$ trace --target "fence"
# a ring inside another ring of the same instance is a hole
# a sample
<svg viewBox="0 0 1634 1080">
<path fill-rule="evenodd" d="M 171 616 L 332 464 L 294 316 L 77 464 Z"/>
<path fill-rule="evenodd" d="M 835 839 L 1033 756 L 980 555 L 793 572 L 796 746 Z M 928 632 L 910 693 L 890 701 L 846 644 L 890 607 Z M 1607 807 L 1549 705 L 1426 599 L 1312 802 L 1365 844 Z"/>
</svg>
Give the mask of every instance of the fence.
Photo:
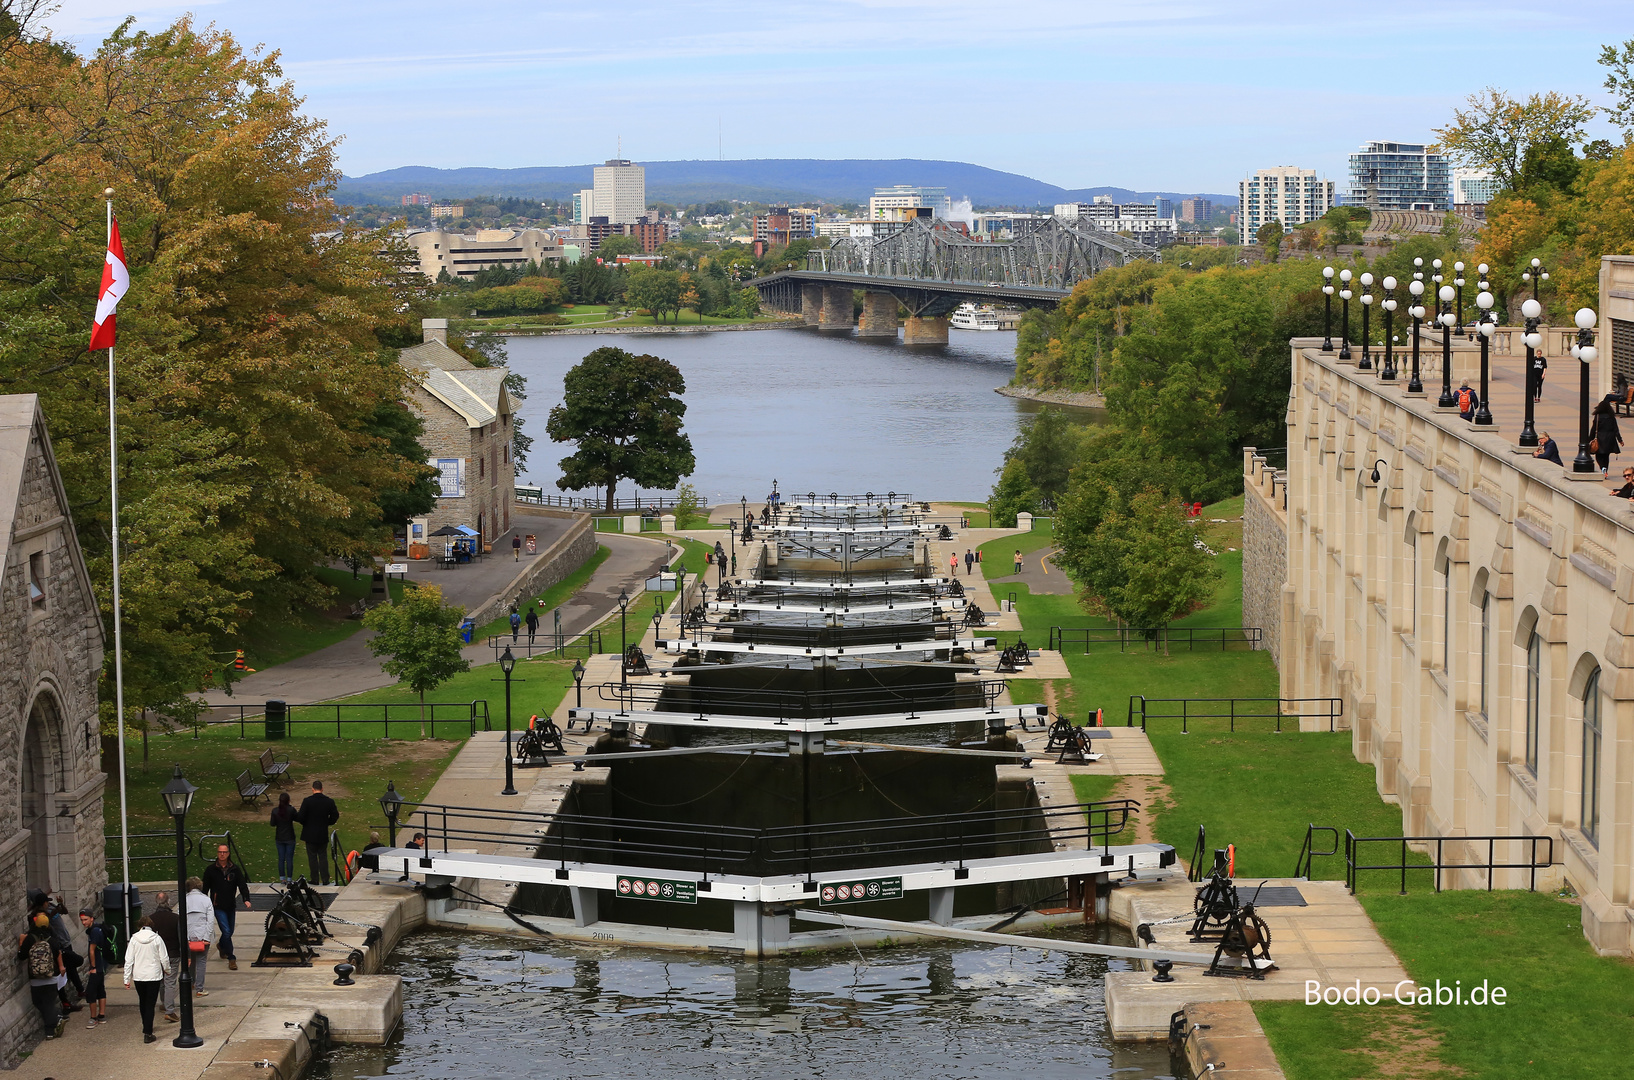
<svg viewBox="0 0 1634 1080">
<path fill-rule="evenodd" d="M 1263 633 L 1258 627 L 1132 628 L 1124 627 L 1074 628 L 1051 626 L 1047 649 L 1066 652 L 1068 645 L 1089 654 L 1091 644 L 1115 644 L 1122 653 L 1133 643 L 1146 647 L 1166 640 L 1170 647 L 1184 646 L 1190 652 L 1202 647 L 1224 650 L 1239 648 L 1255 651 L 1260 649 Z"/>
<path fill-rule="evenodd" d="M 492 635 L 483 642 L 497 654 L 508 648 L 516 655 L 526 658 L 537 656 L 552 656 L 564 658 L 581 656 L 588 660 L 591 656 L 604 653 L 601 630 L 592 630 L 571 638 L 564 636 L 558 639 L 554 633 L 541 629 L 532 641 L 527 640 L 526 631 L 521 631 L 514 641 L 509 633 Z"/>
<path fill-rule="evenodd" d="M 565 496 L 545 494 L 540 489 L 527 486 L 516 486 L 514 498 L 517 503 L 572 510 L 609 512 L 672 509 L 676 504 L 676 496 L 638 496 L 623 498 L 615 498 L 610 509 L 605 498 Z"/>
<path fill-rule="evenodd" d="M 391 724 L 396 723 L 401 731 L 406 726 L 413 734 L 409 737 L 418 737 L 422 720 L 420 702 L 403 703 L 322 703 L 285 706 L 285 732 L 288 737 L 296 737 L 298 726 L 333 728 L 335 739 L 344 738 L 343 725 L 380 725 L 381 737 L 391 738 Z M 493 730 L 486 698 L 465 702 L 427 702 L 424 706 L 424 722 L 428 734 L 436 739 L 439 724 L 446 733 L 451 727 L 460 730 L 459 737 L 475 734 L 479 730 Z M 247 723 L 251 718 L 265 715 L 265 704 L 209 704 L 202 707 L 211 715 L 236 711 L 237 716 L 206 720 L 209 727 L 239 725 L 241 739 L 247 737 Z M 364 737 L 353 730 L 352 737 Z"/>
<path fill-rule="evenodd" d="M 1347 827 L 1345 834 L 1346 884 L 1352 894 L 1356 893 L 1359 873 L 1365 871 L 1391 871 L 1400 873 L 1400 895 L 1406 895 L 1408 871 L 1433 871 L 1435 892 L 1441 892 L 1443 870 L 1480 870 L 1485 872 L 1488 892 L 1493 889 L 1493 871 L 1500 869 L 1521 869 L 1529 871 L 1529 890 L 1535 891 L 1537 871 L 1554 865 L 1553 837 L 1532 835 L 1498 836 L 1446 836 L 1356 837 Z M 1374 845 L 1387 844 L 1398 847 L 1399 857 L 1396 862 L 1360 863 L 1363 844 Z M 1496 850 L 1499 843 L 1527 845 L 1528 861 L 1496 861 Z M 1478 851 L 1481 844 L 1486 846 L 1486 860 L 1456 860 L 1457 852 Z M 1427 850 L 1422 854 L 1408 850 L 1410 844 L 1424 844 Z M 1545 845 L 1546 858 L 1539 862 L 1537 846 L 1541 843 Z M 1450 845 L 1455 848 L 1455 859 L 1448 859 L 1446 849 Z"/>
<path fill-rule="evenodd" d="M 1281 734 L 1283 719 L 1327 719 L 1330 732 L 1337 730 L 1337 720 L 1343 716 L 1343 701 L 1339 698 L 1211 698 L 1161 699 L 1132 694 L 1129 700 L 1127 726 L 1134 726 L 1138 714 L 1142 730 L 1146 731 L 1149 720 L 1181 720 L 1181 734 L 1189 734 L 1189 721 L 1203 719 L 1229 719 L 1229 731 L 1234 732 L 1237 720 L 1275 719 L 1275 733 Z"/>
<path fill-rule="evenodd" d="M 1337 828 L 1309 824 L 1304 842 L 1296 863 L 1293 877 L 1310 879 L 1313 858 L 1332 856 L 1338 853 L 1339 841 Z M 1314 838 L 1317 833 L 1327 834 L 1332 842 L 1327 851 L 1317 851 L 1314 847 Z"/>
<path fill-rule="evenodd" d="M 176 832 L 172 830 L 129 834 L 132 850 L 130 861 L 134 870 L 139 864 L 158 863 L 151 875 L 141 879 L 170 881 L 176 873 Z M 183 854 L 189 865 L 196 856 L 201 869 L 214 859 L 216 846 L 223 840 L 229 845 L 231 859 L 242 868 L 245 864 L 230 830 L 218 834 L 189 829 L 183 836 Z M 119 833 L 105 833 L 105 864 L 110 882 L 123 876 Z"/>
</svg>

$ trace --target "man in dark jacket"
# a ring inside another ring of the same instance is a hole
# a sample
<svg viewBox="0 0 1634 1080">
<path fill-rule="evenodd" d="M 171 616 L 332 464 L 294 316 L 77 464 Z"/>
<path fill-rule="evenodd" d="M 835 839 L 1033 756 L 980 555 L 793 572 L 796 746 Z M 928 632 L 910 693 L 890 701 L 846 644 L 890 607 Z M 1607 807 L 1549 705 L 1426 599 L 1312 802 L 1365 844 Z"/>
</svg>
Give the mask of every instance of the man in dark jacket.
<svg viewBox="0 0 1634 1080">
<path fill-rule="evenodd" d="M 241 895 L 245 910 L 252 906 L 246 875 L 230 858 L 230 848 L 224 844 L 218 846 L 216 860 L 207 867 L 202 877 L 204 891 L 211 899 L 216 920 L 222 931 L 218 943 L 218 954 L 228 960 L 229 969 L 238 970 L 232 938 L 236 922 L 235 899 Z"/>
<path fill-rule="evenodd" d="M 175 1022 L 179 1020 L 177 995 L 181 953 L 180 918 L 170 904 L 167 892 L 160 891 L 155 896 L 155 909 L 148 915 L 152 927 L 164 943 L 171 962 L 171 971 L 165 975 L 162 991 L 162 1002 L 166 1021 Z"/>
<path fill-rule="evenodd" d="M 330 828 L 338 822 L 339 812 L 335 802 L 324 794 L 322 780 L 313 780 L 312 793 L 302 801 L 297 816 L 302 825 L 302 840 L 306 847 L 309 864 L 309 881 L 314 884 L 330 885 L 330 876 L 327 855 Z"/>
</svg>

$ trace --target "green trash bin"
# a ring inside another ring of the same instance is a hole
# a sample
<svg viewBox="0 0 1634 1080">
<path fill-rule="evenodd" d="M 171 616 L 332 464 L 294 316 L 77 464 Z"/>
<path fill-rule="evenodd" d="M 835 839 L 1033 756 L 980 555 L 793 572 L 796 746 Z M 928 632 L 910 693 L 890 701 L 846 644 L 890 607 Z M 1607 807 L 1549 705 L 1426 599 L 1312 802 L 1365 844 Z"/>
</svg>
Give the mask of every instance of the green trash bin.
<svg viewBox="0 0 1634 1080">
<path fill-rule="evenodd" d="M 287 707 L 285 702 L 281 700 L 270 700 L 265 703 L 264 722 L 264 738 L 269 741 L 285 739 L 287 731 Z"/>
</svg>

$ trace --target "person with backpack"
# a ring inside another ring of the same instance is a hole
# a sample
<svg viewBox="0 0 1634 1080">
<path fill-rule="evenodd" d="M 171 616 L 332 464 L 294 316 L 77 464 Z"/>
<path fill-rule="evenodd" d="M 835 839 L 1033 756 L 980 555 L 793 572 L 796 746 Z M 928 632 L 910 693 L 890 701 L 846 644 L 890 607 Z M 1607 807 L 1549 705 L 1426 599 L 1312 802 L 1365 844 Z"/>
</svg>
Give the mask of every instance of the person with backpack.
<svg viewBox="0 0 1634 1080">
<path fill-rule="evenodd" d="M 60 1014 L 58 996 L 58 978 L 64 971 L 63 959 L 53 939 L 49 917 L 43 910 L 32 915 L 30 929 L 19 937 L 18 954 L 24 965 L 29 982 L 31 999 L 40 1016 L 47 1040 L 60 1036 L 67 1019 Z"/>
<path fill-rule="evenodd" d="M 1462 384 L 1455 397 L 1461 418 L 1467 421 L 1471 421 L 1480 403 L 1479 395 L 1471 388 L 1466 380 Z"/>
<path fill-rule="evenodd" d="M 517 607 L 513 604 L 509 613 L 509 622 L 514 643 L 518 640 L 520 626 L 522 621 Z"/>
<path fill-rule="evenodd" d="M 152 927 L 150 918 L 143 916 L 138 922 L 138 931 L 129 939 L 124 966 L 124 984 L 128 990 L 134 984 L 138 996 L 144 1044 L 157 1041 L 153 1031 L 156 1004 L 170 963 L 164 943 Z"/>
</svg>

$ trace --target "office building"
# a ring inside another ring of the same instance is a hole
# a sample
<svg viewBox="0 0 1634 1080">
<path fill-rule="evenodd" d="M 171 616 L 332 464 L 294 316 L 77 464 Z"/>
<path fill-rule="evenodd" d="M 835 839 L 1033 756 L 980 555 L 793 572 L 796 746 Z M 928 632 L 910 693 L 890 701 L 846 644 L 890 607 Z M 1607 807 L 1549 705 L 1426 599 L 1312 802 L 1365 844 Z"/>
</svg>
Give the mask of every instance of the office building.
<svg viewBox="0 0 1634 1080">
<path fill-rule="evenodd" d="M 1350 154 L 1350 204 L 1364 206 L 1374 210 L 1411 210 L 1446 211 L 1452 208 L 1451 165 L 1443 155 L 1430 152 L 1425 145 L 1379 141 L 1363 143 L 1358 152 Z"/>
<path fill-rule="evenodd" d="M 944 188 L 905 185 L 877 188 L 869 203 L 869 219 L 874 220 L 905 220 L 915 217 L 948 218 L 951 213 L 951 201 Z"/>
<path fill-rule="evenodd" d="M 410 193 L 401 197 L 401 205 L 408 206 L 430 205 L 432 201 L 431 196 L 421 193 Z"/>
<path fill-rule="evenodd" d="M 1212 217 L 1214 208 L 1211 200 L 1200 198 L 1192 198 L 1180 201 L 1179 219 L 1184 222 L 1194 224 L 1206 224 Z"/>
<path fill-rule="evenodd" d="M 1174 201 L 1170 199 L 1159 197 L 1155 197 L 1154 202 L 1157 217 L 1175 217 L 1175 208 Z"/>
<path fill-rule="evenodd" d="M 448 218 L 463 218 L 465 211 L 465 206 L 457 204 L 433 204 L 430 208 L 430 214 L 433 219 Z"/>
<path fill-rule="evenodd" d="M 755 215 L 753 236 L 756 241 L 760 241 L 774 247 L 785 246 L 793 240 L 816 237 L 818 211 L 802 208 L 772 207 L 767 214 Z"/>
<path fill-rule="evenodd" d="M 572 204 L 572 223 L 576 225 L 583 224 L 596 213 L 594 188 L 580 190 L 573 195 Z"/>
<path fill-rule="evenodd" d="M 1030 232 L 1049 220 L 1049 215 L 1033 213 L 1007 212 L 986 212 L 972 214 L 971 234 L 976 237 L 996 241 L 1012 240 Z"/>
<path fill-rule="evenodd" d="M 1101 230 L 1117 233 L 1128 233 L 1145 243 L 1156 244 L 1171 242 L 1178 232 L 1178 220 L 1172 215 L 1160 215 L 1157 204 L 1113 203 L 1109 196 L 1096 196 L 1092 203 L 1057 204 L 1053 207 L 1055 216 L 1084 223 Z"/>
<path fill-rule="evenodd" d="M 1472 213 L 1478 216 L 1484 216 L 1485 207 L 1502 188 L 1501 183 L 1488 171 L 1465 168 L 1455 168 L 1452 174 L 1454 210 Z"/>
<path fill-rule="evenodd" d="M 435 280 L 445 268 L 454 278 L 468 278 L 491 266 L 521 267 L 532 261 L 543 264 L 548 260 L 559 260 L 562 256 L 561 246 L 551 234 L 539 229 L 504 229 L 482 230 L 473 236 L 442 229 L 430 229 L 410 233 L 406 239 L 417 255 L 421 272 Z"/>
<path fill-rule="evenodd" d="M 1279 221 L 1287 232 L 1300 225 L 1323 217 L 1334 206 L 1334 182 L 1319 178 L 1316 171 L 1290 166 L 1278 166 L 1259 170 L 1239 183 L 1240 232 L 1244 243 L 1254 243 L 1258 230 L 1269 222 Z"/>
<path fill-rule="evenodd" d="M 594 186 L 595 216 L 607 217 L 609 224 L 630 224 L 639 220 L 646 211 L 644 168 L 624 159 L 612 159 L 594 168 Z"/>
</svg>

